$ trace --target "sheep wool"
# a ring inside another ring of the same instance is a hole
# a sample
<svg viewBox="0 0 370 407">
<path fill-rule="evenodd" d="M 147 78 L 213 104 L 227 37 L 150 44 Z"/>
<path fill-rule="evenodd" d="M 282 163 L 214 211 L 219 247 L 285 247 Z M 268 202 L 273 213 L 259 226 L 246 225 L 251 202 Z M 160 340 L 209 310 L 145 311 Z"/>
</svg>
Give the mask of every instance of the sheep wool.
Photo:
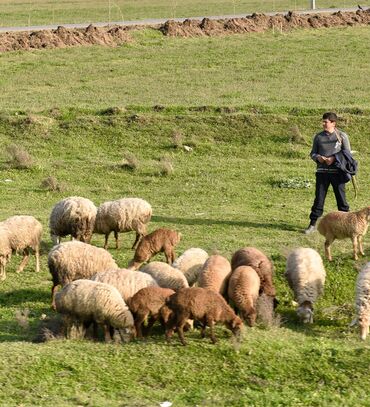
<svg viewBox="0 0 370 407">
<path fill-rule="evenodd" d="M 54 244 L 60 243 L 60 238 L 69 235 L 78 240 L 84 242 L 89 243 L 93 232 L 97 209 L 93 202 L 86 198 L 73 196 L 66 198 L 60 201 L 53 207 L 49 221 L 51 238 Z"/>
<path fill-rule="evenodd" d="M 313 305 L 315 302 L 323 293 L 326 275 L 325 270 L 321 256 L 314 249 L 308 248 L 297 248 L 290 252 L 287 258 L 286 269 L 285 276 L 291 289 L 293 290 L 294 296 L 299 305 L 297 309 L 297 314 L 304 323 L 313 322 Z"/>
<path fill-rule="evenodd" d="M 165 288 L 169 288 L 175 290 L 182 288 L 189 287 L 188 283 L 184 275 L 181 271 L 174 268 L 168 264 L 163 262 L 152 262 L 139 269 L 144 273 L 151 275 L 160 287 Z"/>
<path fill-rule="evenodd" d="M 223 295 L 226 293 L 227 288 L 228 280 L 231 274 L 231 264 L 227 259 L 220 255 L 211 255 L 205 262 L 199 273 L 198 280 L 198 286 L 205 288 L 210 289 Z"/>
<path fill-rule="evenodd" d="M 194 285 L 198 278 L 200 272 L 204 264 L 209 257 L 208 253 L 204 250 L 200 248 L 189 248 L 180 256 L 173 262 L 172 266 L 177 269 L 183 272 L 190 286 Z"/>
<path fill-rule="evenodd" d="M 355 303 L 357 318 L 357 322 L 360 328 L 360 337 L 364 341 L 369 333 L 370 317 L 370 262 L 367 262 L 363 267 L 358 275 L 356 283 L 356 298 Z"/>
</svg>

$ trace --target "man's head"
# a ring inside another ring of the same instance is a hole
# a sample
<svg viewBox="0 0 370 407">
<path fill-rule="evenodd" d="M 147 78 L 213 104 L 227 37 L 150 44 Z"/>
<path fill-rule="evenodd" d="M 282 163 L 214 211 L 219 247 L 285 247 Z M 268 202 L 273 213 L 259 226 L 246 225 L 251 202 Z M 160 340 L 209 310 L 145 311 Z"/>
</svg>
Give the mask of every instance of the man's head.
<svg viewBox="0 0 370 407">
<path fill-rule="evenodd" d="M 333 132 L 336 126 L 336 123 L 338 119 L 337 115 L 333 112 L 327 112 L 323 114 L 322 121 L 323 125 L 323 129 L 328 132 L 331 133 Z"/>
</svg>

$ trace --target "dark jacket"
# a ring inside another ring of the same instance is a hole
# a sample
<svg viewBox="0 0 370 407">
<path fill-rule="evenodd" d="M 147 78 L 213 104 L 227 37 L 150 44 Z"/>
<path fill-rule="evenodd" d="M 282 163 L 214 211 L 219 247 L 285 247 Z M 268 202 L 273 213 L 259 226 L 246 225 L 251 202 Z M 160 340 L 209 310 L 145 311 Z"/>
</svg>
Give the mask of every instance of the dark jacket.
<svg viewBox="0 0 370 407">
<path fill-rule="evenodd" d="M 347 150 L 342 150 L 340 151 L 334 155 L 335 157 L 335 162 L 332 164 L 341 171 L 344 177 L 345 181 L 346 182 L 350 181 L 352 176 L 356 175 L 358 167 L 358 163 L 352 156 L 351 152 Z"/>
</svg>

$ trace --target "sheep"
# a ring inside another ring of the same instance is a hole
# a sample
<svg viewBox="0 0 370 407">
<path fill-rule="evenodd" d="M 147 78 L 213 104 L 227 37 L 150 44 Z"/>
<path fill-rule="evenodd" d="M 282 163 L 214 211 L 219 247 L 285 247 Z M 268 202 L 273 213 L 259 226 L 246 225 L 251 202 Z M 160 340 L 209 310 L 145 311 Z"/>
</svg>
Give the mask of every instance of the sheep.
<svg viewBox="0 0 370 407">
<path fill-rule="evenodd" d="M 308 248 L 298 248 L 291 251 L 288 255 L 287 259 L 285 276 L 290 287 L 293 291 L 295 299 L 298 303 L 297 313 L 300 320 L 304 323 L 313 323 L 313 306 L 318 297 L 323 294 L 326 274 L 321 256 L 314 249 Z"/>
<path fill-rule="evenodd" d="M 233 271 L 229 280 L 228 289 L 228 296 L 240 313 L 242 319 L 248 322 L 248 325 L 252 327 L 255 323 L 257 315 L 257 301 L 259 296 L 260 284 L 260 278 L 255 270 L 250 266 L 239 266 Z"/>
<path fill-rule="evenodd" d="M 110 253 L 103 249 L 78 241 L 70 241 L 54 246 L 48 254 L 48 264 L 49 270 L 52 276 L 53 284 L 51 292 L 52 294 L 52 307 L 55 308 L 55 302 L 54 298 L 58 285 L 65 285 L 77 279 L 89 278 L 98 272 L 119 268 Z"/>
<path fill-rule="evenodd" d="M 113 230 L 116 243 L 116 249 L 119 249 L 119 242 L 118 233 L 121 232 L 136 231 L 136 238 L 132 248 L 135 249 L 140 240 L 147 232 L 147 227 L 152 215 L 152 206 L 146 201 L 139 198 L 123 198 L 113 201 L 108 201 L 101 204 L 98 208 L 95 224 L 94 233 L 105 235 L 105 239 L 104 248 L 107 249 L 109 235 Z"/>
<path fill-rule="evenodd" d="M 117 329 L 122 339 L 125 340 L 125 336 L 128 330 L 134 337 L 134 321 L 132 315 L 117 289 L 108 284 L 87 280 L 80 279 L 67 284 L 62 290 L 56 293 L 55 300 L 56 308 L 57 312 L 65 315 L 67 338 L 71 338 L 73 329 L 75 329 L 80 332 L 82 337 L 84 336 L 86 329 L 92 323 L 103 325 L 105 338 L 106 343 L 111 341 L 111 329 Z"/>
<path fill-rule="evenodd" d="M 363 238 L 367 231 L 370 217 L 370 205 L 356 212 L 347 212 L 337 211 L 329 213 L 322 218 L 319 223 L 318 228 L 319 233 L 325 237 L 325 254 L 329 261 L 332 261 L 331 249 L 331 245 L 335 239 L 340 239 L 351 238 L 353 245 L 353 256 L 355 260 L 358 260 L 358 245 L 361 256 L 364 256 L 363 243 Z"/>
<path fill-rule="evenodd" d="M 72 239 L 76 239 L 86 243 L 90 243 L 93 232 L 97 211 L 97 209 L 93 202 L 88 199 L 82 197 L 72 196 L 64 199 L 55 204 L 51 212 L 49 221 L 50 231 L 50 235 L 54 245 L 61 243 L 61 238 L 71 234 Z"/>
<path fill-rule="evenodd" d="M 160 228 L 145 236 L 141 239 L 136 249 L 134 257 L 130 262 L 127 269 L 138 269 L 142 263 L 149 261 L 152 257 L 158 253 L 163 252 L 165 253 L 166 260 L 168 264 L 172 264 L 175 259 L 174 247 L 178 244 L 181 238 L 181 233 L 170 229 Z"/>
<path fill-rule="evenodd" d="M 0 223 L 0 282 L 6 279 L 6 265 L 10 260 L 13 252 L 23 251 L 23 259 L 17 270 L 17 273 L 22 272 L 28 263 L 30 255 L 29 249 L 31 249 L 35 252 L 36 262 L 36 272 L 40 272 L 40 247 L 42 232 L 42 224 L 32 216 L 22 215 L 16 215 L 18 216 L 13 216 Z"/>
<path fill-rule="evenodd" d="M 147 328 L 147 332 L 148 334 L 151 328 L 160 316 L 160 308 L 164 305 L 167 298 L 171 295 L 175 293 L 175 291 L 171 289 L 158 287 L 159 286 L 149 286 L 141 289 L 131 298 L 126 302 L 129 308 L 134 317 L 136 332 L 136 336 L 140 338 L 142 337 L 142 325 L 145 319 L 150 316 Z"/>
<path fill-rule="evenodd" d="M 263 252 L 253 247 L 244 247 L 235 252 L 232 257 L 231 262 L 232 270 L 234 270 L 240 266 L 250 266 L 256 271 L 260 278 L 260 294 L 264 293 L 274 298 L 275 305 L 278 302 L 275 298 L 276 294 L 276 290 L 273 283 L 273 265 L 272 263 Z"/>
<path fill-rule="evenodd" d="M 194 285 L 198 278 L 199 273 L 205 262 L 209 258 L 208 253 L 204 250 L 200 248 L 191 248 L 187 250 L 173 262 L 172 266 L 182 271 L 187 279 L 190 286 Z"/>
<path fill-rule="evenodd" d="M 228 281 L 231 273 L 231 267 L 230 263 L 227 259 L 220 255 L 211 255 L 208 259 L 204 264 L 199 274 L 198 279 L 198 286 L 210 289 L 223 295 L 226 293 Z"/>
<path fill-rule="evenodd" d="M 163 288 L 169 288 L 175 290 L 177 290 L 181 288 L 185 288 L 189 286 L 187 280 L 182 272 L 163 262 L 151 262 L 140 269 L 141 272 L 146 273 L 152 276 L 159 286 Z"/>
<path fill-rule="evenodd" d="M 114 286 L 120 293 L 125 302 L 126 302 L 135 294 L 140 290 L 145 287 L 154 286 L 158 286 L 157 282 L 149 274 L 125 269 L 118 269 L 116 270 L 110 270 L 98 273 L 92 276 L 91 280 L 96 281 L 102 282 Z"/>
<path fill-rule="evenodd" d="M 222 323 L 236 335 L 240 333 L 243 322 L 234 312 L 221 295 L 211 290 L 199 287 L 192 287 L 179 290 L 167 299 L 165 304 L 161 309 L 161 317 L 167 322 L 166 327 L 166 338 L 169 342 L 174 330 L 176 326 L 181 344 L 186 345 L 183 331 L 188 319 L 193 319 L 198 321 L 202 324 L 201 335 L 204 339 L 205 333 L 205 329 L 207 325 L 210 327 L 210 334 L 212 343 L 216 343 L 216 338 L 214 332 L 214 325 L 218 322 Z"/>
<path fill-rule="evenodd" d="M 369 333 L 370 317 L 370 262 L 367 262 L 363 267 L 357 277 L 356 286 L 356 291 L 355 302 L 356 312 L 357 316 L 351 325 L 355 325 L 358 324 L 360 328 L 360 337 L 364 341 Z"/>
</svg>

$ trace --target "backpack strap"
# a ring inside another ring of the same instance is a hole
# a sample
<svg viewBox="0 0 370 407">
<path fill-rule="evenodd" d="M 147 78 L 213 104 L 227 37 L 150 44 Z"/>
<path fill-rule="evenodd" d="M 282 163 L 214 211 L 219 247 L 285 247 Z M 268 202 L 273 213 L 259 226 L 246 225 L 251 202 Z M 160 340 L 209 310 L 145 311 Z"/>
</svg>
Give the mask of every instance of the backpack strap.
<svg viewBox="0 0 370 407">
<path fill-rule="evenodd" d="M 342 146 L 343 142 L 343 137 L 342 137 L 336 127 L 334 130 L 334 131 L 336 135 L 336 137 L 340 145 Z"/>
</svg>

